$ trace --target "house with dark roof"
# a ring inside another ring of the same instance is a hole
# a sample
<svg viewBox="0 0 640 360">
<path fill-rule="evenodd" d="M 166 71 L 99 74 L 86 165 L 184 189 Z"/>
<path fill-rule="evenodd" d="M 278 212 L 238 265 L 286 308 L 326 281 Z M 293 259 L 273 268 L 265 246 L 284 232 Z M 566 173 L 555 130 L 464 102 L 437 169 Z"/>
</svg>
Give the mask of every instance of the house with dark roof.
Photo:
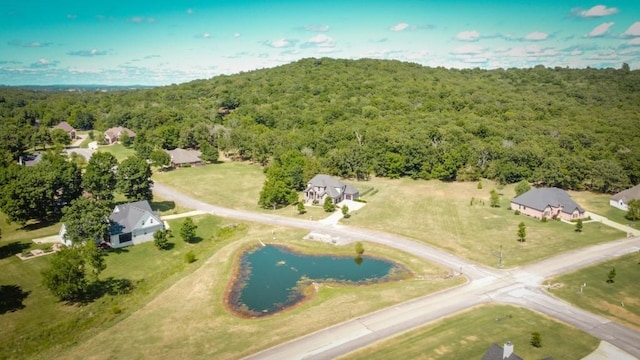
<svg viewBox="0 0 640 360">
<path fill-rule="evenodd" d="M 566 191 L 556 188 L 535 188 L 515 198 L 511 202 L 511 209 L 519 211 L 522 214 L 540 219 L 545 218 L 557 218 L 567 220 L 572 220 L 585 217 L 585 210 L 574 201 Z"/>
<path fill-rule="evenodd" d="M 610 205 L 624 211 L 629 211 L 628 203 L 633 200 L 640 200 L 640 184 L 630 188 L 622 191 L 614 195 L 610 199 Z"/>
<path fill-rule="evenodd" d="M 71 140 L 75 140 L 76 138 L 76 129 L 71 126 L 70 124 L 65 121 L 62 121 L 52 129 L 61 129 L 66 132 L 70 136 Z"/>
<path fill-rule="evenodd" d="M 155 213 L 151 208 L 147 200 L 115 206 L 109 217 L 110 226 L 109 231 L 108 245 L 113 248 L 119 248 L 131 245 L 139 244 L 153 240 L 153 235 L 156 231 L 165 229 L 164 223 Z M 64 223 L 59 234 L 64 244 L 71 245 L 69 241 L 64 238 L 66 231 Z M 103 239 L 96 239 L 97 242 Z"/>
<path fill-rule="evenodd" d="M 42 156 L 39 152 L 34 154 L 30 154 L 22 155 L 19 157 L 18 164 L 24 166 L 34 166 L 40 162 L 42 161 Z"/>
<path fill-rule="evenodd" d="M 205 162 L 201 159 L 202 153 L 198 150 L 177 148 L 172 150 L 164 150 L 169 154 L 171 158 L 171 166 L 175 167 L 194 166 L 200 165 Z"/>
<path fill-rule="evenodd" d="M 119 141 L 121 136 L 125 133 L 132 140 L 136 137 L 136 133 L 125 127 L 120 126 L 116 127 L 110 128 L 104 132 L 105 144 L 113 144 Z"/>
<path fill-rule="evenodd" d="M 327 197 L 331 198 L 334 204 L 337 204 L 344 200 L 354 200 L 360 197 L 357 189 L 351 185 L 343 183 L 339 180 L 327 175 L 322 174 L 318 174 L 309 181 L 305 190 L 304 189 L 305 202 L 309 204 L 323 204 Z"/>
<path fill-rule="evenodd" d="M 504 344 L 504 348 L 494 343 L 491 346 L 487 351 L 482 358 L 482 360 L 523 360 L 522 358 L 514 353 L 514 347 L 511 342 L 507 342 Z"/>
</svg>

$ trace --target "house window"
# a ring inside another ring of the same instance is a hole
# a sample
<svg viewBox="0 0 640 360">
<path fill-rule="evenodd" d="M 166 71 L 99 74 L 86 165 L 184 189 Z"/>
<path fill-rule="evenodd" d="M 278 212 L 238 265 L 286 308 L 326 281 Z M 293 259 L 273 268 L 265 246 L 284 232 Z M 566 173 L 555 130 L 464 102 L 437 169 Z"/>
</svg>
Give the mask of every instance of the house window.
<svg viewBox="0 0 640 360">
<path fill-rule="evenodd" d="M 126 233 L 124 234 L 120 234 L 119 237 L 119 242 L 120 244 L 132 241 L 132 233 Z"/>
</svg>

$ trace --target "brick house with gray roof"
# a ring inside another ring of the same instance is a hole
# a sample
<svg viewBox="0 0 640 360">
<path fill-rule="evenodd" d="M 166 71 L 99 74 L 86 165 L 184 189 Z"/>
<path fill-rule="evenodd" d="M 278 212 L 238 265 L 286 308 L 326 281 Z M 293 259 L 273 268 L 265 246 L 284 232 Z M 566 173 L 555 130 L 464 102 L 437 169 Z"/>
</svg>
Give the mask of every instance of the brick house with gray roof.
<svg viewBox="0 0 640 360">
<path fill-rule="evenodd" d="M 566 191 L 556 188 L 535 188 L 515 198 L 511 202 L 511 209 L 519 211 L 522 214 L 540 219 L 545 218 L 551 219 L 556 218 L 567 220 L 569 221 L 585 217 L 585 210 L 574 201 Z"/>
<path fill-rule="evenodd" d="M 356 200 L 359 196 L 359 191 L 354 187 L 330 176 L 322 174 L 319 174 L 315 176 L 308 182 L 307 187 L 304 191 L 305 201 L 308 204 L 323 204 L 327 197 L 331 198 L 334 204 L 337 204 L 344 200 Z"/>
</svg>

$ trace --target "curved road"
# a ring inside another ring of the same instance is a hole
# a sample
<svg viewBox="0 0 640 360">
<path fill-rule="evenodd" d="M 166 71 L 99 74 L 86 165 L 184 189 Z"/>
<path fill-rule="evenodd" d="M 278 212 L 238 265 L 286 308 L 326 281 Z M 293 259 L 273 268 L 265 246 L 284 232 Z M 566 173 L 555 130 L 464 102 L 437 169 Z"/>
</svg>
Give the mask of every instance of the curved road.
<svg viewBox="0 0 640 360">
<path fill-rule="evenodd" d="M 615 323 L 610 320 L 575 307 L 549 295 L 541 289 L 540 282 L 545 278 L 574 270 L 632 252 L 637 252 L 640 247 L 640 237 L 636 237 L 598 245 L 572 251 L 520 268 L 505 270 L 490 269 L 435 248 L 396 235 L 340 225 L 325 225 L 318 222 L 225 208 L 205 203 L 156 182 L 154 192 L 183 206 L 225 217 L 248 221 L 306 229 L 312 232 L 326 234 L 338 239 L 341 244 L 362 239 L 396 248 L 462 273 L 471 280 L 465 285 L 396 305 L 307 335 L 261 352 L 250 357 L 254 359 L 331 359 L 397 334 L 479 304 L 491 302 L 509 303 L 535 310 L 559 319 L 612 344 L 640 359 L 640 332 Z"/>
</svg>

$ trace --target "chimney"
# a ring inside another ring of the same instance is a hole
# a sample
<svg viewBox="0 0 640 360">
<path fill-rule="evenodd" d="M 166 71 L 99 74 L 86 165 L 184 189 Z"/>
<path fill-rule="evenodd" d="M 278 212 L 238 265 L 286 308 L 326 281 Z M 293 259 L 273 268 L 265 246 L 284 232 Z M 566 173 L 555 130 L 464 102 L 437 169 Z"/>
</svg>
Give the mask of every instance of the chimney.
<svg viewBox="0 0 640 360">
<path fill-rule="evenodd" d="M 512 343 L 509 341 L 508 341 L 504 344 L 503 353 L 503 359 L 507 359 L 508 358 L 512 355 L 514 347 Z"/>
</svg>

